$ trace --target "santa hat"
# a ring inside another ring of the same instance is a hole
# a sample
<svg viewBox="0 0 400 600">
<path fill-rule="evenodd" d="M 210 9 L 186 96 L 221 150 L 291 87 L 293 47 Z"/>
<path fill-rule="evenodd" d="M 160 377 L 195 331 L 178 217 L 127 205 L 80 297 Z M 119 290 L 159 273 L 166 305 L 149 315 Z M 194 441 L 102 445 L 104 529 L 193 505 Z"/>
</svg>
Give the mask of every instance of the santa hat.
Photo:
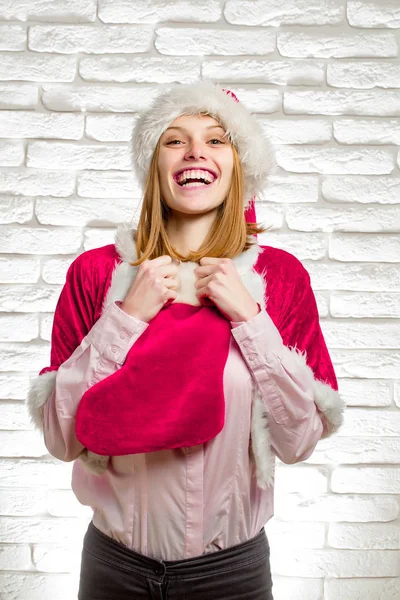
<svg viewBox="0 0 400 600">
<path fill-rule="evenodd" d="M 159 139 L 162 134 L 175 119 L 183 115 L 194 115 L 205 112 L 221 123 L 230 139 L 237 149 L 243 170 L 244 182 L 244 206 L 251 209 L 257 195 L 265 185 L 268 175 L 276 168 L 273 147 L 266 137 L 257 118 L 240 102 L 234 93 L 209 80 L 204 80 L 191 84 L 175 84 L 157 96 L 148 110 L 139 117 L 132 134 L 130 142 L 130 150 L 133 167 L 143 191 L 152 158 Z M 255 213 L 250 211 L 246 215 L 247 222 L 255 222 Z"/>
</svg>

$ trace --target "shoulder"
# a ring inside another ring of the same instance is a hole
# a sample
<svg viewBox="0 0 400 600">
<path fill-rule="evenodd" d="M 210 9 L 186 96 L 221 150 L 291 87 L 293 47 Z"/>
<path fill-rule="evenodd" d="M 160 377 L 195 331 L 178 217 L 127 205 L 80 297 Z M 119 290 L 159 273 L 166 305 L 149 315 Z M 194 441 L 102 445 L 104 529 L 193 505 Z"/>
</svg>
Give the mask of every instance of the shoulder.
<svg viewBox="0 0 400 600">
<path fill-rule="evenodd" d="M 310 276 L 307 270 L 302 263 L 296 256 L 285 250 L 267 245 L 259 245 L 260 250 L 257 261 L 255 265 L 255 269 L 258 273 L 263 274 L 266 280 L 277 279 L 283 280 L 285 284 L 293 284 L 298 281 L 306 282 L 310 282 Z"/>
<path fill-rule="evenodd" d="M 103 278 L 110 269 L 114 267 L 115 263 L 119 258 L 114 244 L 110 244 L 104 246 L 88 250 L 83 252 L 74 259 L 70 265 L 67 272 L 67 277 L 74 275 L 88 279 L 92 276 Z"/>
</svg>

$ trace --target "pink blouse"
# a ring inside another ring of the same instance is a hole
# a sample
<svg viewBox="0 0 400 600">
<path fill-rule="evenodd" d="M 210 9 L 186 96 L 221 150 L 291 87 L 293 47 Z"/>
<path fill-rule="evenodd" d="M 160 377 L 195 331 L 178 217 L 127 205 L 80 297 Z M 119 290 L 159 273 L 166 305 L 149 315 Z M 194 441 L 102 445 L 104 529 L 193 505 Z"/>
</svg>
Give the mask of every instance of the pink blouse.
<svg viewBox="0 0 400 600">
<path fill-rule="evenodd" d="M 89 473 L 78 459 L 73 465 L 72 488 L 80 503 L 93 508 L 93 524 L 106 534 L 131 549 L 158 560 L 179 560 L 217 551 L 243 542 L 255 536 L 273 515 L 273 486 L 266 491 L 257 487 L 254 461 L 250 448 L 250 435 L 252 386 L 258 385 L 269 416 L 269 428 L 273 452 L 284 462 L 293 463 L 307 459 L 312 453 L 323 432 L 320 414 L 314 402 L 310 379 L 291 353 L 286 352 L 278 330 L 264 309 L 246 323 L 232 323 L 230 349 L 224 373 L 224 390 L 226 411 L 224 428 L 213 440 L 196 446 L 131 455 L 111 457 L 107 470 L 102 476 Z M 52 455 L 63 461 L 74 461 L 84 449 L 75 436 L 75 415 L 80 399 L 86 390 L 121 367 L 129 350 L 149 325 L 123 311 L 115 301 L 106 309 L 70 357 L 59 367 L 53 392 L 44 406 L 44 436 L 46 447 Z"/>
</svg>

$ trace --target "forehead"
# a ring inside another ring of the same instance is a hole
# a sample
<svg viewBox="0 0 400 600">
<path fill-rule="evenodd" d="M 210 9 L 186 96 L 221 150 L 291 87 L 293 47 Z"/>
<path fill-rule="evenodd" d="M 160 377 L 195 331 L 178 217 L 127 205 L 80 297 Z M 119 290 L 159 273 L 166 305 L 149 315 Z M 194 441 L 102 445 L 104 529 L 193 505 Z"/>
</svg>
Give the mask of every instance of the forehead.
<svg viewBox="0 0 400 600">
<path fill-rule="evenodd" d="M 170 130 L 175 131 L 180 130 L 184 131 L 199 130 L 218 132 L 223 132 L 225 129 L 218 120 L 209 115 L 198 114 L 196 115 L 181 115 L 171 122 L 165 132 L 166 133 Z"/>
</svg>

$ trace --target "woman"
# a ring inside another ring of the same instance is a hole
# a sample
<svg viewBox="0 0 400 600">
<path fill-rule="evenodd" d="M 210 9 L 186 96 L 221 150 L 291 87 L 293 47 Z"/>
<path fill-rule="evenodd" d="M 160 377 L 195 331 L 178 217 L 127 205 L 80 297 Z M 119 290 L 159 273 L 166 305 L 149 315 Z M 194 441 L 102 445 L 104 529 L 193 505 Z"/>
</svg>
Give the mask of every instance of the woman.
<svg viewBox="0 0 400 600">
<path fill-rule="evenodd" d="M 336 378 L 319 324 L 318 313 L 308 273 L 297 258 L 282 250 L 256 244 L 256 235 L 264 230 L 257 226 L 251 198 L 261 189 L 271 168 L 271 150 L 257 122 L 233 94 L 208 81 L 175 86 L 157 98 L 135 127 L 131 146 L 134 168 L 145 191 L 138 230 L 124 224 L 118 227 L 115 244 L 84 252 L 72 262 L 54 314 L 50 366 L 43 369 L 31 387 L 27 404 L 34 423 L 42 430 L 49 453 L 61 460 L 74 461 L 72 487 L 79 501 L 95 510 L 83 544 L 79 600 L 177 599 L 272 599 L 269 546 L 263 525 L 273 516 L 273 482 L 275 455 L 288 464 L 309 458 L 320 438 L 335 433 L 342 421 L 343 404 L 337 391 Z"/>
</svg>

